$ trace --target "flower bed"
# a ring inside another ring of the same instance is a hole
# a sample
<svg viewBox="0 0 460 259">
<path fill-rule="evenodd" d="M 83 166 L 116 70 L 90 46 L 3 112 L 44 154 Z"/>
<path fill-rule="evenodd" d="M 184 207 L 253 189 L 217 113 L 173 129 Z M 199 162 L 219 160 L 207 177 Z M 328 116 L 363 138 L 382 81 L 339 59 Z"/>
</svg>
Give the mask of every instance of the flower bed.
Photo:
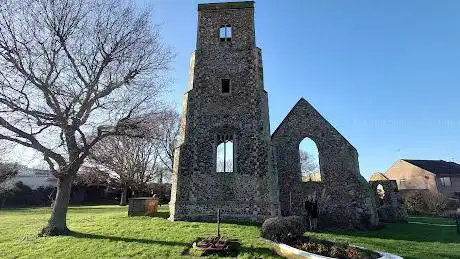
<svg viewBox="0 0 460 259">
<path fill-rule="evenodd" d="M 328 257 L 344 259 L 376 259 L 381 257 L 380 254 L 373 251 L 352 246 L 348 244 L 344 243 L 337 243 L 329 241 L 310 238 L 310 237 L 301 236 L 294 239 L 287 244 L 291 246 L 304 251 Z"/>
<path fill-rule="evenodd" d="M 182 255 L 199 256 L 209 256 L 211 255 L 229 257 L 235 257 L 239 254 L 240 244 L 236 239 L 226 239 L 222 237 L 218 236 L 214 236 L 212 237 L 202 238 L 198 238 L 188 246 L 186 250 L 183 251 Z"/>
<path fill-rule="evenodd" d="M 274 245 L 274 249 L 277 254 L 286 258 L 301 258 L 320 259 L 329 258 L 352 259 L 403 259 L 399 256 L 379 251 L 373 251 L 363 248 L 350 245 L 346 243 L 341 243 L 301 236 L 299 237 L 293 238 L 286 242 L 286 244 L 270 242 Z"/>
</svg>

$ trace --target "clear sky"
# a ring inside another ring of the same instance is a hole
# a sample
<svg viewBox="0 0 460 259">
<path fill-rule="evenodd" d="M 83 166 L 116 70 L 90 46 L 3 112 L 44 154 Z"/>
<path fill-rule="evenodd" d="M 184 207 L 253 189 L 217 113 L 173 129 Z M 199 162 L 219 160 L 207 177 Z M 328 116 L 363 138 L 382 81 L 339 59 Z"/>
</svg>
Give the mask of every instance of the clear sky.
<svg viewBox="0 0 460 259">
<path fill-rule="evenodd" d="M 374 171 L 386 171 L 398 158 L 425 159 L 440 159 L 460 162 L 460 1 L 455 0 L 429 1 L 420 0 L 354 1 L 306 0 L 290 1 L 258 0 L 256 4 L 256 44 L 262 49 L 265 83 L 269 96 L 271 131 L 275 129 L 299 98 L 304 97 L 358 149 L 361 172 L 367 179 Z M 138 0 L 139 4 L 154 5 L 153 21 L 162 24 L 163 39 L 173 47 L 177 55 L 170 74 L 173 81 L 169 97 L 179 108 L 187 85 L 189 58 L 195 47 L 197 20 L 197 4 L 211 1 L 169 0 Z"/>
<path fill-rule="evenodd" d="M 383 1 L 373 0 L 315 0 L 258 0 L 256 4 L 256 40 L 263 53 L 265 87 L 269 95 L 271 131 L 276 128 L 299 98 L 304 97 L 358 149 L 361 172 L 367 179 L 374 171 L 386 171 L 398 158 L 425 159 L 440 159 L 460 162 L 460 1 L 456 0 L 387 0 Z M 177 55 L 170 71 L 171 89 L 166 96 L 179 110 L 187 85 L 190 54 L 195 50 L 197 19 L 197 4 L 211 1 L 171 0 L 136 0 L 136 5 L 154 7 L 153 22 L 161 25 L 164 42 L 172 46 Z M 19 159 L 28 162 L 30 157 L 26 154 Z"/>
</svg>

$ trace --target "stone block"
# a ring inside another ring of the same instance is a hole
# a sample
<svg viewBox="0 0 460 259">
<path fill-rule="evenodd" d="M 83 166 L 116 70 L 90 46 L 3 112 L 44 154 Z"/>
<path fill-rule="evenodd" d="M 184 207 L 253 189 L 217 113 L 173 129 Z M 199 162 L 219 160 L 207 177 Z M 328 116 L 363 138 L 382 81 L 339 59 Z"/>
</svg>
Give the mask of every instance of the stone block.
<svg viewBox="0 0 460 259">
<path fill-rule="evenodd" d="M 155 216 L 156 212 L 157 212 L 159 203 L 159 199 L 158 198 L 148 197 L 141 197 L 137 198 L 129 198 L 128 216 Z"/>
</svg>

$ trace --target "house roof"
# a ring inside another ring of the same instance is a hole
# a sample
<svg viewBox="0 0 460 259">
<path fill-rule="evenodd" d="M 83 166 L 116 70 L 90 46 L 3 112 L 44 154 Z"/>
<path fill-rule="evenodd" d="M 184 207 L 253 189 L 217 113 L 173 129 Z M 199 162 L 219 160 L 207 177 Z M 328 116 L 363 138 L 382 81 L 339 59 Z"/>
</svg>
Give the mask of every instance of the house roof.
<svg viewBox="0 0 460 259">
<path fill-rule="evenodd" d="M 460 174 L 460 164 L 458 164 L 454 162 L 450 162 L 442 160 L 416 160 L 402 159 L 402 160 L 421 168 L 435 174 Z"/>
<path fill-rule="evenodd" d="M 375 173 L 370 177 L 370 181 L 379 181 L 390 180 L 389 178 L 382 173 L 378 172 L 376 173 Z"/>
</svg>

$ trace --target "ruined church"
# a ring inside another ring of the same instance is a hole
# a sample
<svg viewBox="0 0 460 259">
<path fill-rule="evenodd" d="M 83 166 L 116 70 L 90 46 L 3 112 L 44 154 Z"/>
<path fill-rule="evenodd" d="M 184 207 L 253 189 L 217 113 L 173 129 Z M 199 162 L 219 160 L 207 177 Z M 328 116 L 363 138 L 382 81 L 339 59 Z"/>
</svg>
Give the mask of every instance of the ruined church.
<svg viewBox="0 0 460 259">
<path fill-rule="evenodd" d="M 375 226 L 378 222 L 374 195 L 369 185 L 359 172 L 358 154 L 355 148 L 303 98 L 299 100 L 274 132 L 270 135 L 268 96 L 264 87 L 262 53 L 255 41 L 254 6 L 253 1 L 198 4 L 198 25 L 196 49 L 191 58 L 188 88 L 183 98 L 183 105 L 180 134 L 180 142 L 175 151 L 173 170 L 170 210 L 170 220 L 208 221 L 215 220 L 218 207 L 224 220 L 260 222 L 267 218 L 276 216 L 301 215 L 305 213 L 304 203 L 308 195 L 316 195 L 319 203 L 320 213 L 320 227 L 358 228 Z M 306 137 L 312 139 L 318 147 L 321 182 L 302 182 L 300 169 L 299 144 Z"/>
</svg>

